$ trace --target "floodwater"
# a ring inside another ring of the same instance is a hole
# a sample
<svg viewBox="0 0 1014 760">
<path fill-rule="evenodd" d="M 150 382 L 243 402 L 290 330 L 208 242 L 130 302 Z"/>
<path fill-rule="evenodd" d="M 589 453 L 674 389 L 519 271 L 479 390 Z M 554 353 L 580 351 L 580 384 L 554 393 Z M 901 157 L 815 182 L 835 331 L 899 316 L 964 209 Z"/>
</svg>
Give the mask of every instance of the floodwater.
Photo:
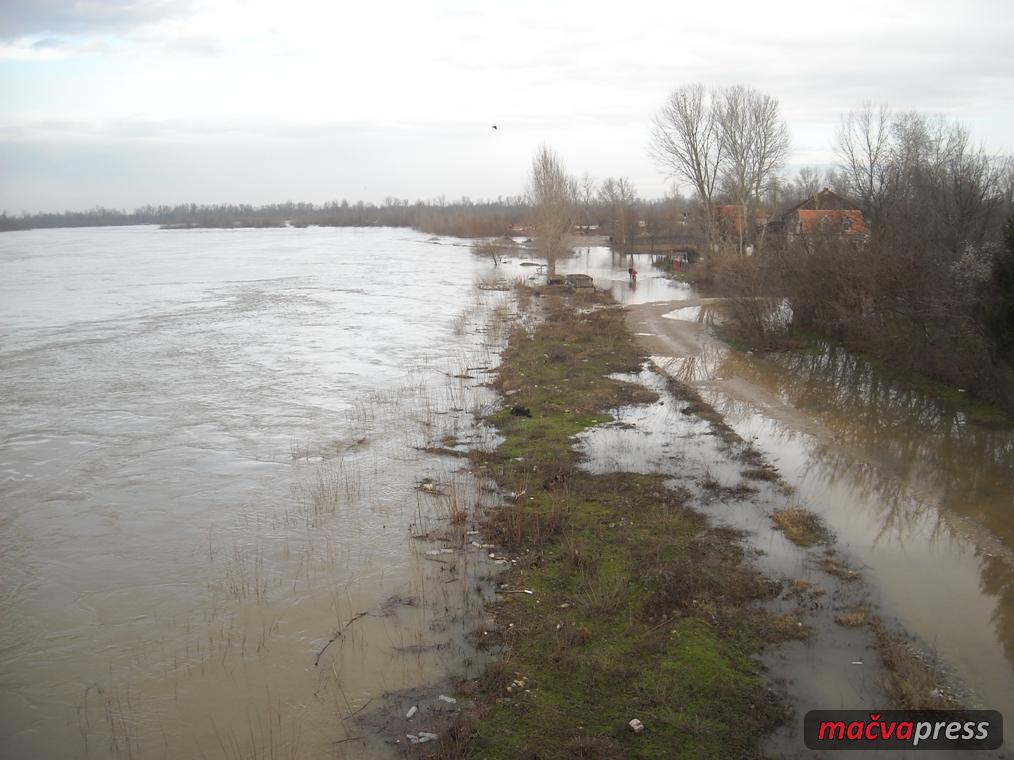
<svg viewBox="0 0 1014 760">
<path fill-rule="evenodd" d="M 387 757 L 399 753 L 356 723 L 393 693 L 400 710 L 419 702 L 422 723 L 451 677 L 475 675 L 483 664 L 468 634 L 487 625 L 476 584 L 487 592 L 492 565 L 467 519 L 449 530 L 449 515 L 484 499 L 485 490 L 460 469 L 460 460 L 420 449 L 493 443 L 473 419 L 494 400 L 481 384 L 504 338 L 491 315 L 511 308 L 507 293 L 475 288 L 476 279 L 532 277 L 520 255 L 498 269 L 454 242 L 400 230 L 306 230 L 160 231 L 149 227 L 4 233 L 0 244 L 0 757 Z M 808 556 L 771 529 L 764 507 L 798 503 L 818 512 L 837 535 L 839 553 L 863 575 L 863 602 L 917 637 L 965 685 L 968 701 L 1013 714 L 1014 600 L 1011 552 L 1014 541 L 1014 435 L 978 427 L 953 410 L 895 386 L 841 350 L 763 358 L 730 350 L 709 329 L 720 314 L 714 303 L 651 270 L 649 256 L 621 257 L 601 247 L 581 247 L 557 271 L 586 273 L 630 308 L 630 324 L 660 367 L 693 384 L 781 473 L 794 492 L 755 482 L 757 497 L 739 498 L 700 485 L 740 486 L 742 465 L 670 398 L 653 407 L 619 410 L 620 421 L 581 438 L 593 465 L 690 475 L 696 499 L 711 516 L 753 531 L 754 559 L 771 574 L 827 582 Z M 772 662 L 773 674 L 788 677 L 799 708 L 884 705 L 866 638 L 832 623 L 815 627 L 817 643 L 792 643 Z M 783 755 L 799 741 L 790 735 L 775 747 Z"/>
<path fill-rule="evenodd" d="M 618 302 L 626 304 L 640 304 L 690 298 L 694 291 L 685 283 L 663 277 L 659 271 L 650 266 L 651 256 L 646 254 L 626 255 L 614 253 L 607 247 L 576 245 L 574 255 L 557 259 L 556 270 L 559 275 L 575 273 L 586 274 L 592 277 L 596 287 L 608 291 Z M 543 279 L 535 271 L 519 266 L 523 260 L 535 261 L 539 259 L 523 255 L 512 260 L 503 268 L 511 277 L 538 280 Z M 635 281 L 631 281 L 627 271 L 631 267 L 636 268 L 638 275 Z"/>
<path fill-rule="evenodd" d="M 462 538 L 471 521 L 457 522 L 458 540 L 439 541 L 454 511 L 473 509 L 483 493 L 455 458 L 423 452 L 426 446 L 489 445 L 488 434 L 474 425 L 474 416 L 493 400 L 481 384 L 503 338 L 486 317 L 509 306 L 508 293 L 478 291 L 474 283 L 491 268 L 460 245 L 401 230 L 295 229 L 173 232 L 133 227 L 4 233 L 0 238 L 0 693 L 0 757 L 74 757 L 369 757 L 395 754 L 351 722 L 382 702 L 384 693 L 448 683 L 449 677 L 474 675 L 484 662 L 467 637 L 484 623 L 483 603 L 473 589 L 490 575 L 487 556 Z M 428 730 L 422 703 L 418 730 Z"/>
<path fill-rule="evenodd" d="M 714 336 L 710 325 L 720 318 L 720 307 L 711 299 L 690 299 L 634 307 L 630 319 L 658 363 L 674 376 L 693 385 L 739 435 L 763 453 L 794 491 L 781 497 L 781 506 L 803 506 L 819 514 L 835 534 L 839 551 L 862 576 L 870 605 L 891 623 L 909 632 L 953 678 L 964 701 L 1014 715 L 1014 442 L 1014 431 L 982 428 L 956 410 L 890 380 L 864 360 L 831 345 L 814 352 L 788 352 L 766 357 L 732 350 Z M 798 691 L 818 696 L 822 693 L 799 672 Z M 841 697 L 859 707 L 882 705 L 856 703 L 857 692 Z M 728 517 L 742 526 L 745 521 L 729 511 Z"/>
</svg>

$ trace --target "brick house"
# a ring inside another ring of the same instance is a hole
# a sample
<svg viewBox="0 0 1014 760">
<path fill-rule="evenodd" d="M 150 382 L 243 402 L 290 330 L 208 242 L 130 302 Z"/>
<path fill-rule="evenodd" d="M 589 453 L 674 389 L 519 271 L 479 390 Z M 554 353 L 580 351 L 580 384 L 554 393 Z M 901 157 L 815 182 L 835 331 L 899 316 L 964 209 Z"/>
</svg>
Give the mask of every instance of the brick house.
<svg viewBox="0 0 1014 760">
<path fill-rule="evenodd" d="M 868 229 L 862 211 L 852 202 L 825 188 L 804 201 L 775 216 L 767 225 L 767 234 L 772 242 L 781 238 L 788 243 L 800 238 L 823 236 L 829 236 L 861 242 L 868 237 Z"/>
</svg>

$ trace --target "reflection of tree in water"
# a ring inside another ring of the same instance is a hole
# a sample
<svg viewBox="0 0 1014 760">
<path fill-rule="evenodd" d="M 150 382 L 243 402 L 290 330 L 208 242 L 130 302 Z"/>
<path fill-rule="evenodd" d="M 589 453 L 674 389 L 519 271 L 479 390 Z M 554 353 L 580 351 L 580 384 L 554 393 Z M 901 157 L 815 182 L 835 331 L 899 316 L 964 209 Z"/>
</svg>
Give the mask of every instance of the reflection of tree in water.
<svg viewBox="0 0 1014 760">
<path fill-rule="evenodd" d="M 790 427 L 776 424 L 767 433 L 784 442 L 794 442 L 799 449 L 810 453 L 796 474 L 800 481 L 807 480 L 819 491 L 827 493 L 838 491 L 850 494 L 850 506 L 867 510 L 871 523 L 880 526 L 874 544 L 884 541 L 903 546 L 916 531 L 928 537 L 931 542 L 958 537 L 940 516 L 940 511 L 914 499 L 905 483 L 871 464 L 861 461 L 832 447 L 821 446 L 815 447 L 811 436 Z M 756 413 L 752 405 L 723 396 L 713 402 L 726 419 L 742 419 Z"/>
<path fill-rule="evenodd" d="M 1007 659 L 1014 664 L 1014 602 L 1014 569 L 1002 558 L 985 555 L 981 565 L 981 588 L 984 594 L 995 595 L 998 599 L 998 604 L 991 616 L 991 620 L 996 630 L 998 639 L 1003 645 Z"/>
<path fill-rule="evenodd" d="M 906 484 L 875 466 L 868 463 L 857 461 L 846 453 L 842 453 L 828 447 L 821 447 L 816 456 L 812 456 L 801 470 L 800 476 L 809 480 L 822 490 L 829 491 L 838 486 L 852 497 L 849 503 L 867 509 L 871 514 L 871 524 L 878 525 L 878 530 L 873 545 L 885 542 L 904 547 L 908 539 L 919 532 L 931 545 L 943 542 L 953 543 L 962 536 L 943 516 L 942 512 L 914 498 Z"/>
<path fill-rule="evenodd" d="M 661 368 L 676 380 L 685 384 L 693 384 L 712 380 L 717 374 L 728 353 L 727 349 L 705 344 L 699 353 L 690 355 L 668 358 L 661 362 Z"/>
<path fill-rule="evenodd" d="M 812 452 L 798 474 L 823 491 L 844 490 L 854 507 L 867 510 L 879 528 L 875 541 L 903 545 L 917 534 L 932 545 L 944 542 L 966 546 L 967 539 L 947 513 L 969 516 L 984 526 L 1009 547 L 1014 541 L 1014 436 L 1009 431 L 991 430 L 969 423 L 965 417 L 944 405 L 881 375 L 869 362 L 838 347 L 829 346 L 812 353 L 785 353 L 762 358 L 731 353 L 721 369 L 723 376 L 736 375 L 762 387 L 773 389 L 790 405 L 810 412 L 834 433 L 834 444 Z M 979 582 L 984 593 L 997 598 L 991 621 L 1009 660 L 1014 661 L 1014 570 L 1003 557 L 982 556 Z M 743 418 L 756 412 L 750 405 L 723 399 L 720 410 L 726 415 Z M 773 434 L 788 441 L 809 436 L 778 424 Z"/>
<path fill-rule="evenodd" d="M 825 346 L 818 352 L 783 352 L 763 359 L 732 354 L 722 372 L 732 371 L 753 383 L 776 390 L 791 405 L 814 413 L 822 423 L 834 433 L 836 445 L 858 449 L 895 477 L 916 486 L 920 494 L 950 509 L 980 521 L 1008 545 L 1014 545 L 1014 435 L 1009 431 L 987 429 L 969 422 L 964 415 L 878 372 L 869 362 L 836 346 Z"/>
</svg>

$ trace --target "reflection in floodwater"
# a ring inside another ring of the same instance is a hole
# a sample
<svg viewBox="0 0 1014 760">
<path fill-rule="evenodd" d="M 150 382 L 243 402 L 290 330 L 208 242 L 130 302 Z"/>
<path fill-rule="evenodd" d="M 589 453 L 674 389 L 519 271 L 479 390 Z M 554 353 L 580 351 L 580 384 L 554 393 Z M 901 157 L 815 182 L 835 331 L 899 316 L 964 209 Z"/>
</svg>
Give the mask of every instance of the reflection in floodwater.
<svg viewBox="0 0 1014 760">
<path fill-rule="evenodd" d="M 952 513 L 975 519 L 1008 547 L 1014 547 L 1014 437 L 1009 430 L 989 429 L 970 421 L 965 415 L 878 373 L 869 362 L 836 346 L 825 346 L 814 352 L 783 352 L 764 359 L 730 353 L 718 376 L 736 376 L 777 391 L 783 401 L 816 417 L 833 434 L 836 450 L 861 451 L 877 462 L 876 474 L 856 475 L 884 498 L 897 489 L 887 483 L 899 484 L 917 495 L 923 494 Z M 848 467 L 843 461 L 835 469 Z"/>
<path fill-rule="evenodd" d="M 784 352 L 762 356 L 739 352 L 708 336 L 696 305 L 667 313 L 701 336 L 699 350 L 656 360 L 675 378 L 693 384 L 738 433 L 762 450 L 796 489 L 798 500 L 822 516 L 837 534 L 839 544 L 867 568 L 863 575 L 880 596 L 884 608 L 956 669 L 986 706 L 1012 710 L 1014 646 L 1014 433 L 975 425 L 965 415 L 881 373 L 867 361 L 831 344 L 806 352 Z"/>
<path fill-rule="evenodd" d="M 693 384 L 714 380 L 723 364 L 727 360 L 728 352 L 724 347 L 720 347 L 713 344 L 704 344 L 698 353 L 672 357 L 662 356 L 655 356 L 651 358 L 669 374 L 679 381 L 684 383 Z"/>
<path fill-rule="evenodd" d="M 664 318 L 696 323 L 711 326 L 721 324 L 722 320 L 722 313 L 719 304 L 702 301 L 696 305 L 677 308 L 663 315 Z"/>
</svg>

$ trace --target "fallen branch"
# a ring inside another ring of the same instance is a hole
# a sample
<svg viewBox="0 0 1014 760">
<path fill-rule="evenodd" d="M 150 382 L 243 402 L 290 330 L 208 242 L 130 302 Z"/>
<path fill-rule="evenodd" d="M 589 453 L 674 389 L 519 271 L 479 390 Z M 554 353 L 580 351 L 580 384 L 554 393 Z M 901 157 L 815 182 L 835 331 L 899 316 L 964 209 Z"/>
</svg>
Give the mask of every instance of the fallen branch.
<svg viewBox="0 0 1014 760">
<path fill-rule="evenodd" d="M 317 667 L 321 657 L 328 647 L 343 636 L 344 632 L 357 620 L 370 614 L 367 610 L 356 614 L 342 627 L 337 630 L 334 635 L 322 648 L 315 657 L 314 666 Z"/>
<path fill-rule="evenodd" d="M 342 720 L 348 720 L 356 715 L 365 709 L 372 701 L 374 697 L 370 697 L 364 704 L 357 709 L 351 713 L 345 716 Z"/>
</svg>

